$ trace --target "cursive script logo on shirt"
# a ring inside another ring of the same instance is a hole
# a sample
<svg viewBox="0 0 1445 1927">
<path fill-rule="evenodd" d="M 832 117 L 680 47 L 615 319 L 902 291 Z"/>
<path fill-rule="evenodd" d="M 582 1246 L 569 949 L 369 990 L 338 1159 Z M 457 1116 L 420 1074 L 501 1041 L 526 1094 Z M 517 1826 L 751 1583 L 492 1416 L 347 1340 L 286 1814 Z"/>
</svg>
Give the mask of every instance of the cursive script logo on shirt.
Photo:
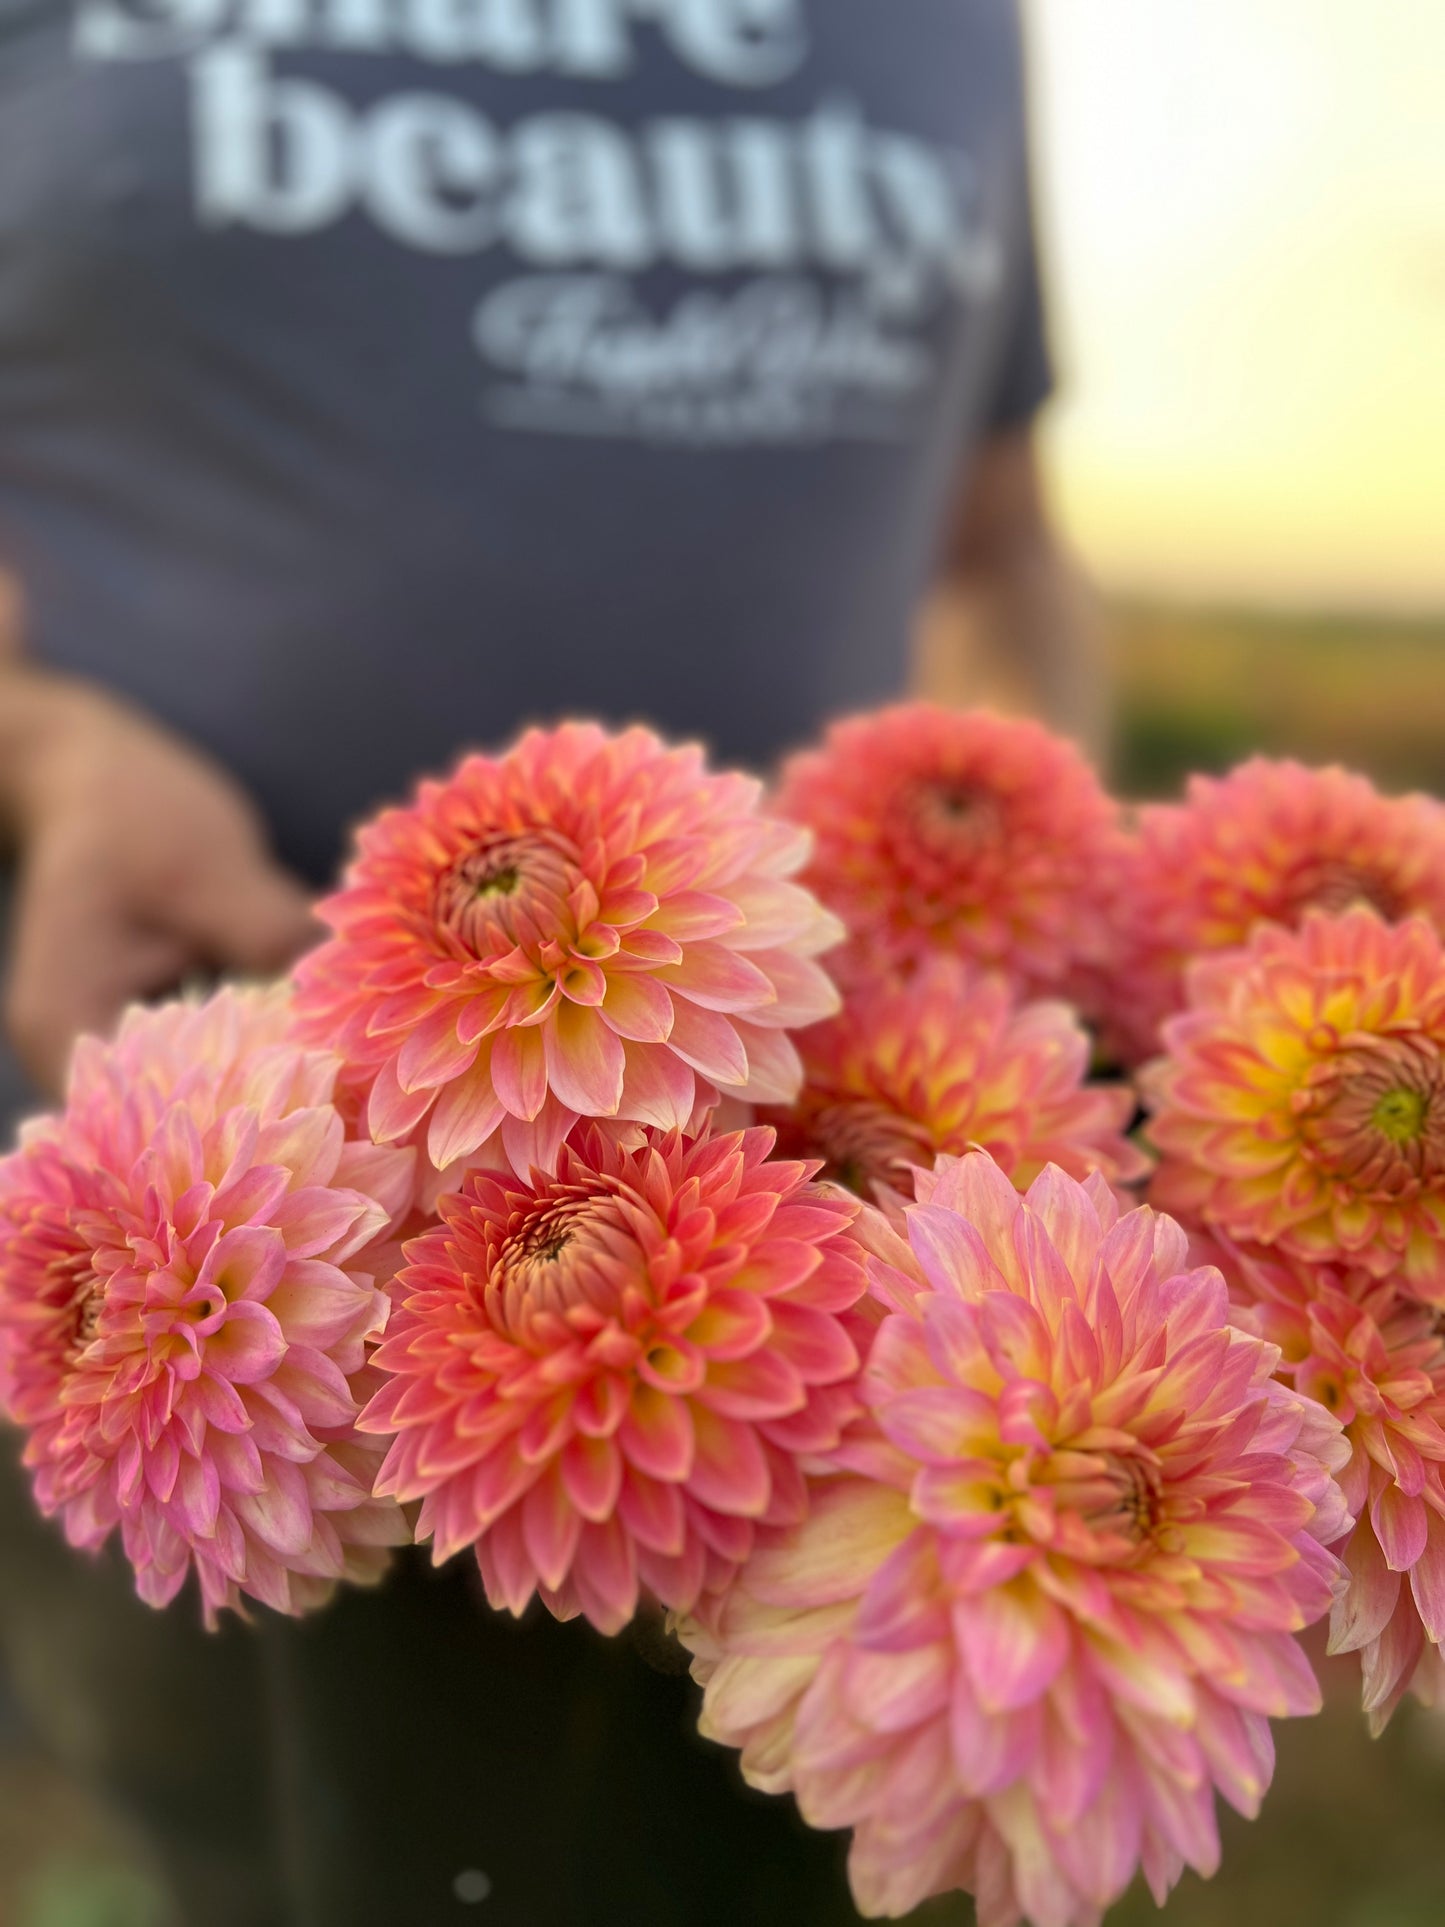
<svg viewBox="0 0 1445 1927">
<path fill-rule="evenodd" d="M 942 308 L 990 297 L 1001 278 L 1001 251 L 969 156 L 872 123 L 852 99 L 821 97 L 805 113 L 768 114 L 766 93 L 805 73 L 812 50 L 803 0 L 82 0 L 74 28 L 77 56 L 93 62 L 176 61 L 186 65 L 194 140 L 193 204 L 200 225 L 299 240 L 359 214 L 400 246 L 424 254 L 495 259 L 521 274 L 489 272 L 470 330 L 488 375 L 483 404 L 495 422 L 540 432 L 641 434 L 673 440 L 775 440 L 908 435 L 934 375 L 930 325 Z M 598 106 L 657 52 L 722 91 L 720 111 L 625 120 L 574 106 L 499 118 L 467 96 L 465 69 L 596 83 Z M 410 58 L 428 83 L 357 101 L 334 82 L 292 70 L 289 56 L 313 50 Z M 660 267 L 684 274 L 688 289 L 659 302 L 643 278 Z"/>
</svg>

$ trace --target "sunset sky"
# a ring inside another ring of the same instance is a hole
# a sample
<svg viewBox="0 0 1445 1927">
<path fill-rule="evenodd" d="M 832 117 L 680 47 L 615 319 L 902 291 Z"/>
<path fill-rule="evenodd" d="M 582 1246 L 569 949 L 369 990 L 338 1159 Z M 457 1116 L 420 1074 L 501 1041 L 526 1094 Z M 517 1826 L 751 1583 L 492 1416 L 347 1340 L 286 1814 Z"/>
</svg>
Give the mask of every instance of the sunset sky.
<svg viewBox="0 0 1445 1927">
<path fill-rule="evenodd" d="M 1105 581 L 1115 586 L 1311 606 L 1445 610 L 1445 4 L 1437 0 L 1031 0 L 1041 208 L 1054 292 L 1056 342 L 1065 392 L 1049 433 L 1059 497 L 1076 540 Z"/>
</svg>

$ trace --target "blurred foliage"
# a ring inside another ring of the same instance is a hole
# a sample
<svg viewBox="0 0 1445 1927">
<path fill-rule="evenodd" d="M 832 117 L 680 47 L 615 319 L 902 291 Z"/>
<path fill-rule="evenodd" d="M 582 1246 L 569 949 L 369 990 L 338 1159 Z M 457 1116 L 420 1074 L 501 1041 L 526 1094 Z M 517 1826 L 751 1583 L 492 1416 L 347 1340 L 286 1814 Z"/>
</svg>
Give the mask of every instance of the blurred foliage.
<svg viewBox="0 0 1445 1927">
<path fill-rule="evenodd" d="M 7 1733 L 0 1749 L 0 1927 L 179 1927 L 162 1881 L 140 1837 L 106 1803 L 43 1756 L 29 1750 L 20 1733 Z"/>
<path fill-rule="evenodd" d="M 105 1863 L 89 1864 L 64 1857 L 45 1862 L 30 1882 L 22 1900 L 16 1927 L 172 1927 L 172 1917 L 167 1903 L 154 1884 L 129 1866 Z"/>
<path fill-rule="evenodd" d="M 1117 774 L 1128 795 L 1172 795 L 1190 770 L 1220 771 L 1255 751 L 1322 763 L 1341 762 L 1369 773 L 1388 791 L 1423 788 L 1445 796 L 1445 618 L 1412 621 L 1334 616 L 1306 617 L 1125 604 L 1112 610 L 1110 628 L 1120 711 Z"/>
</svg>

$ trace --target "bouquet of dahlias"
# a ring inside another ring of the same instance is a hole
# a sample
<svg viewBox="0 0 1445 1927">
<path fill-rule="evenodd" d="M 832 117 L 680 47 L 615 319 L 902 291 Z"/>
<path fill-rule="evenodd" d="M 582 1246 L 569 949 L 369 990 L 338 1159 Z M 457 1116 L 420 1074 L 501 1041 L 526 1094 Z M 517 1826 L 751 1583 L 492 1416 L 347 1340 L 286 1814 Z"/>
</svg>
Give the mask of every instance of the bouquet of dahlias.
<svg viewBox="0 0 1445 1927">
<path fill-rule="evenodd" d="M 165 1607 L 194 1576 L 202 1613 L 314 1610 L 340 1583 L 377 1584 L 399 1543 L 475 1558 L 494 1609 L 543 1609 L 616 1634 L 644 1607 L 665 1609 L 702 1685 L 701 1728 L 816 1827 L 852 1830 L 852 1887 L 863 1914 L 893 1917 L 952 1887 L 974 1894 L 982 1927 L 1087 1927 L 1143 1872 L 1160 1901 L 1183 1870 L 1217 1865 L 1216 1793 L 1252 1816 L 1272 1776 L 1271 1720 L 1314 1711 L 1320 1692 L 1296 1635 L 1328 1617 L 1333 1650 L 1361 1653 L 1364 1708 L 1378 1729 L 1407 1692 L 1431 1700 L 1445 1678 L 1445 808 L 1336 772 L 1257 762 L 1128 819 L 1073 749 L 1034 724 L 909 706 L 846 722 L 787 766 L 774 793 L 639 730 L 568 724 L 463 763 L 363 828 L 341 889 L 319 907 L 331 934 L 284 983 L 129 1014 L 112 1040 L 77 1047 L 64 1111 L 31 1123 L 0 1167 L 0 1400 L 26 1439 L 37 1502 L 84 1549 L 118 1533 L 144 1599 Z"/>
</svg>

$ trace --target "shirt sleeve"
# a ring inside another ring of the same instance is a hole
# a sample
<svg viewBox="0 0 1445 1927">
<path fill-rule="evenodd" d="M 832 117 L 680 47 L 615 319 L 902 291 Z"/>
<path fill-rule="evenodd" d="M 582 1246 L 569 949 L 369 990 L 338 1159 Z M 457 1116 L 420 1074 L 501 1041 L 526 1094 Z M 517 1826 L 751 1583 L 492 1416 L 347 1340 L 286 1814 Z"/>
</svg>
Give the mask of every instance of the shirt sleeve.
<svg viewBox="0 0 1445 1927">
<path fill-rule="evenodd" d="M 1053 391 L 1054 379 L 1038 253 L 1031 173 L 1025 164 L 1021 198 L 1020 228 L 1009 270 L 1005 298 L 1008 304 L 1003 351 L 984 419 L 988 433 L 996 434 L 1027 425 Z"/>
</svg>

